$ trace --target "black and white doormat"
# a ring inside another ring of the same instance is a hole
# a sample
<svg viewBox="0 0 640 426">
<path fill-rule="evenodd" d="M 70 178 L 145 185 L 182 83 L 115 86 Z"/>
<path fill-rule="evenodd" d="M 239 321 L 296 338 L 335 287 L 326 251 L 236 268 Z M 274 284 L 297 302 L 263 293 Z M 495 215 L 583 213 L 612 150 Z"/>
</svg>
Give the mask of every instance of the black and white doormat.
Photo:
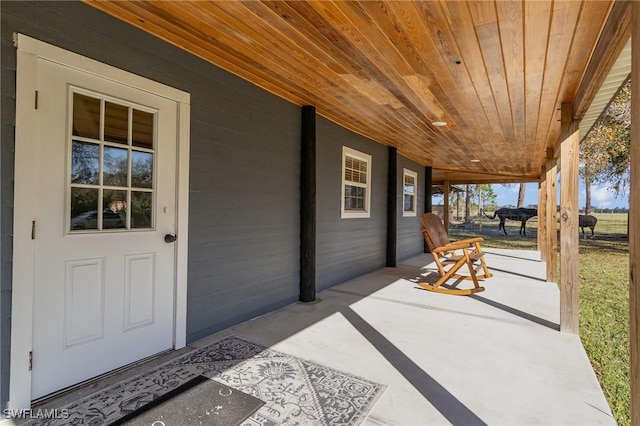
<svg viewBox="0 0 640 426">
<path fill-rule="evenodd" d="M 199 376 L 206 377 L 264 402 L 263 406 L 239 424 L 247 426 L 294 425 L 357 425 L 363 420 L 385 388 L 381 384 L 286 354 L 233 336 L 229 336 L 206 347 L 192 351 L 149 372 L 124 381 L 63 407 L 68 417 L 64 419 L 51 419 L 32 423 L 40 425 L 85 425 L 96 426 L 118 423 L 133 411 L 159 398 Z M 163 403 L 164 409 L 171 408 L 171 399 Z"/>
</svg>

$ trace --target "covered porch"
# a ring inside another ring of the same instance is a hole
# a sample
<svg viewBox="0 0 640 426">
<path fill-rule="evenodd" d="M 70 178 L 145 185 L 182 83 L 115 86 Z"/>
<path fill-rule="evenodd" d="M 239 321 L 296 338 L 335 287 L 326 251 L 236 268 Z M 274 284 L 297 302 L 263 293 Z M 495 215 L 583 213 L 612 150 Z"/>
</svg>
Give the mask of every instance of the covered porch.
<svg viewBox="0 0 640 426">
<path fill-rule="evenodd" d="M 425 189 L 437 184 L 445 187 L 473 183 L 539 182 L 538 245 L 545 268 L 545 282 L 559 282 L 556 265 L 560 262 L 559 328 L 563 333 L 579 333 L 578 212 L 580 127 L 586 132 L 616 89 L 604 84 L 612 73 L 621 71 L 615 64 L 624 49 L 630 58 L 621 75 L 630 75 L 634 87 L 640 86 L 639 52 L 640 5 L 629 1 L 595 2 L 343 2 L 291 2 L 202 4 L 181 10 L 173 5 L 86 1 L 94 7 L 191 52 L 313 112 L 389 147 L 389 176 L 396 174 L 398 154 L 425 165 Z M 640 425 L 638 361 L 639 329 L 637 266 L 638 252 L 637 223 L 639 175 L 634 167 L 638 162 L 637 140 L 640 128 L 636 119 L 631 129 L 630 218 L 630 321 L 632 425 Z M 301 244 L 301 301 L 312 301 L 315 284 L 315 169 L 302 164 L 301 189 L 302 210 L 301 235 L 312 237 Z M 302 157 L 315 164 L 315 134 L 302 135 Z M 399 198 L 397 180 L 389 178 L 388 213 L 395 210 L 394 200 Z M 389 214 L 386 241 L 396 241 L 397 220 Z M 395 245 L 387 247 L 387 266 L 395 266 Z M 634 90 L 631 110 L 639 109 L 640 95 Z M 426 190 L 424 212 L 432 211 L 430 192 Z M 303 130 L 314 127 L 303 121 Z"/>
<path fill-rule="evenodd" d="M 546 282 L 544 265 L 538 252 L 487 248 L 487 261 L 495 276 L 484 282 L 487 291 L 468 297 L 453 297 L 420 290 L 414 283 L 418 280 L 429 280 L 436 269 L 429 254 L 419 255 L 399 263 L 396 268 L 384 268 L 350 280 L 318 294 L 315 304 L 296 303 L 197 341 L 187 347 L 116 375 L 47 403 L 43 407 L 60 408 L 120 381 L 141 374 L 188 352 L 205 347 L 229 335 L 380 384 L 384 389 L 363 415 L 363 425 L 430 424 L 616 424 L 578 336 L 559 332 L 559 291 L 557 285 Z M 268 403 L 258 411 L 279 420 L 270 408 L 280 409 L 277 403 Z M 298 419 L 305 425 L 310 421 L 302 416 Z"/>
<path fill-rule="evenodd" d="M 172 325 L 174 351 L 45 402 L 55 409 L 230 335 L 378 383 L 385 388 L 366 415 L 367 424 L 590 424 L 615 423 L 578 337 L 578 130 L 621 50 L 640 37 L 640 3 L 626 1 L 484 2 L 96 2 L 87 0 L 48 5 L 45 1 L 3 4 L 4 56 L 3 79 L 14 86 L 36 75 L 29 66 L 18 70 L 12 39 L 21 34 L 117 69 L 107 80 L 125 71 L 190 94 L 192 116 L 179 124 L 186 137 L 181 198 L 174 203 L 182 222 L 163 237 L 178 235 L 173 288 L 183 292 L 171 304 L 177 313 Z M 432 209 L 430 187 L 467 184 L 539 182 L 538 249 L 536 253 L 489 250 L 487 261 L 495 274 L 481 294 L 464 299 L 418 291 L 414 282 L 434 267 L 422 250 L 417 216 Z M 42 327 L 33 324 L 34 297 L 48 280 L 30 278 L 34 270 L 19 262 L 35 260 L 37 203 L 16 204 L 11 201 L 38 198 L 19 178 L 32 163 L 31 128 L 26 110 L 36 113 L 31 86 L 6 90 L 3 146 L 3 212 L 2 336 L 0 401 L 13 409 L 41 405 L 31 387 L 32 374 L 62 369 L 40 367 L 49 350 L 35 350 Z M 640 180 L 637 144 L 640 127 L 636 121 L 632 130 L 630 224 L 630 307 L 632 425 L 640 425 L 638 349 L 640 340 L 637 221 Z M 357 160 L 374 174 L 367 178 L 366 208 L 337 209 L 354 182 L 345 178 L 345 147 L 365 155 Z M 633 84 L 640 87 L 639 42 L 631 50 Z M 269 212 L 264 221 L 255 221 L 256 199 Z M 640 110 L 640 96 L 636 90 L 632 109 Z M 11 168 L 15 144 L 19 166 Z M 407 177 L 415 192 L 405 195 Z M 98 358 L 87 356 L 82 365 L 91 365 Z M 403 206 L 406 195 L 413 196 L 411 207 Z M 169 243 L 159 237 L 153 248 Z M 56 172 L 68 171 L 62 160 Z"/>
</svg>

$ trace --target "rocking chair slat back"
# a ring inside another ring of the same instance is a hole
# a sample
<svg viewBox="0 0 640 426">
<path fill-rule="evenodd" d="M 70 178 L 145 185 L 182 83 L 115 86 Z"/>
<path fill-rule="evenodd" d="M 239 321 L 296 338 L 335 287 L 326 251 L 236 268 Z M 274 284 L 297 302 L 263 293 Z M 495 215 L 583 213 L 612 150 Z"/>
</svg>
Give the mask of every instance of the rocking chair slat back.
<svg viewBox="0 0 640 426">
<path fill-rule="evenodd" d="M 436 248 L 446 246 L 450 241 L 443 224 L 438 216 L 434 214 L 425 214 L 421 216 L 421 222 L 425 230 L 429 232 L 424 232 L 426 242 L 430 251 L 433 252 Z"/>
</svg>

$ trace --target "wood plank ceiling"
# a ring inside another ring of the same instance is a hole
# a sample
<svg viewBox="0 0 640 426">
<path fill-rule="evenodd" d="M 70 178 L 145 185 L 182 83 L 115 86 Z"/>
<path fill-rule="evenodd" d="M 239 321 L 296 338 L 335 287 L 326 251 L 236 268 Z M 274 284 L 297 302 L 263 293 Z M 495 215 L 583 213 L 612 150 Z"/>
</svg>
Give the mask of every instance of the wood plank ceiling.
<svg viewBox="0 0 640 426">
<path fill-rule="evenodd" d="M 88 4 L 163 39 L 298 105 L 313 105 L 322 116 L 382 144 L 396 147 L 401 155 L 433 168 L 434 183 L 447 179 L 454 183 L 537 181 L 549 149 L 555 149 L 560 132 L 559 111 L 562 102 L 573 102 L 615 1 L 268 1 L 84 1 Z M 443 128 L 432 125 L 438 120 L 448 123 Z"/>
</svg>

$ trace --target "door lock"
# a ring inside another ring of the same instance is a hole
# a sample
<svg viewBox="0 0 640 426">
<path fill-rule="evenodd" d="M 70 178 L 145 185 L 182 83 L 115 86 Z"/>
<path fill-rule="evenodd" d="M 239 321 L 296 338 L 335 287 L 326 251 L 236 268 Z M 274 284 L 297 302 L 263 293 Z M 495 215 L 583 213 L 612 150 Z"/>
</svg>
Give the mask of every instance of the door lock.
<svg viewBox="0 0 640 426">
<path fill-rule="evenodd" d="M 167 243 L 172 243 L 176 241 L 177 240 L 177 236 L 172 234 L 166 234 L 164 237 L 164 241 Z"/>
</svg>

